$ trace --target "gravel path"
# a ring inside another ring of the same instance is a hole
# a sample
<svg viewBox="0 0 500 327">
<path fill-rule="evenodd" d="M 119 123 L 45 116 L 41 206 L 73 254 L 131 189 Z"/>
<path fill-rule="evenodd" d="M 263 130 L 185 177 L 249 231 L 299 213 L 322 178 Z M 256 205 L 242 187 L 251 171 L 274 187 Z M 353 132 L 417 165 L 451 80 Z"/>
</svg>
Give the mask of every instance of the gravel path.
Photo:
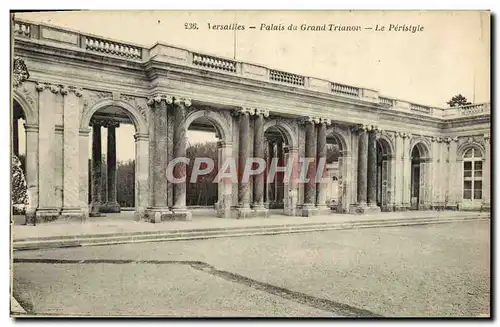
<svg viewBox="0 0 500 327">
<path fill-rule="evenodd" d="M 128 244 L 111 246 L 20 252 L 15 252 L 14 277 L 15 296 L 21 304 L 32 308 L 33 312 L 49 314 L 135 315 L 204 316 L 351 316 L 375 315 L 390 316 L 472 317 L 489 315 L 490 289 L 490 221 L 472 221 L 437 225 L 351 230 L 270 236 L 260 236 L 160 243 Z M 96 262 L 67 263 L 63 260 L 92 260 Z M 157 260 L 149 262 L 120 262 L 119 260 Z"/>
</svg>

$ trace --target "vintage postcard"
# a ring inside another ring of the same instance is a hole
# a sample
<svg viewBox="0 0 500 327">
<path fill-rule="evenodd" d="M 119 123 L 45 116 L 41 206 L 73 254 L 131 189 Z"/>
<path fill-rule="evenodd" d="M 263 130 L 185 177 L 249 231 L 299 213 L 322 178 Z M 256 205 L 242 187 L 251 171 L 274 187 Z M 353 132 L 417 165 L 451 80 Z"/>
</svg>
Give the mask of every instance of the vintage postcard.
<svg viewBox="0 0 500 327">
<path fill-rule="evenodd" d="M 11 233 L 12 243 L 11 315 L 15 317 L 111 317 L 244 318 L 252 317 L 407 318 L 490 318 L 490 232 L 491 176 L 490 11 L 69 11 L 11 13 L 12 82 L 11 87 Z"/>
</svg>

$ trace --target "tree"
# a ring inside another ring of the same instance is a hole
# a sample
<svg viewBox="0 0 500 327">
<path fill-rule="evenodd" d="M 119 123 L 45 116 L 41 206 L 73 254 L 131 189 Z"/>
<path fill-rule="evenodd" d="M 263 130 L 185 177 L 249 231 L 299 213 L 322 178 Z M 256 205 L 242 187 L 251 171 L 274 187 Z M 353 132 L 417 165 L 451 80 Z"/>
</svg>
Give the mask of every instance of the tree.
<svg viewBox="0 0 500 327">
<path fill-rule="evenodd" d="M 24 174 L 21 168 L 21 163 L 18 157 L 17 158 L 13 153 L 12 158 L 12 169 L 11 192 L 11 199 L 12 205 L 14 209 L 13 212 L 15 214 L 24 214 L 27 206 L 29 203 L 29 199 L 27 190 L 27 186 Z"/>
<path fill-rule="evenodd" d="M 467 98 L 460 94 L 457 95 L 452 97 L 451 100 L 446 103 L 451 107 L 455 107 L 469 105 L 473 103 L 469 102 L 468 102 Z"/>
</svg>

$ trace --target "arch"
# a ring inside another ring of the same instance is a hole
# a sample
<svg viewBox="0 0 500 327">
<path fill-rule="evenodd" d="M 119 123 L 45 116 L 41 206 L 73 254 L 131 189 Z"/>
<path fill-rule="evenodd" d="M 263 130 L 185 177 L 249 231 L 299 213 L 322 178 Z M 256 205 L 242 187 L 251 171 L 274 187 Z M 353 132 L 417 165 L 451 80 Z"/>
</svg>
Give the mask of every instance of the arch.
<svg viewBox="0 0 500 327">
<path fill-rule="evenodd" d="M 136 130 L 136 133 L 145 134 L 149 134 L 147 122 L 143 116 L 134 106 L 129 103 L 122 100 L 105 99 L 96 103 L 88 110 L 83 112 L 80 123 L 80 129 L 87 129 L 89 125 L 90 120 L 94 113 L 103 108 L 110 106 L 120 107 L 124 110 L 131 120 Z"/>
<path fill-rule="evenodd" d="M 213 111 L 205 110 L 202 109 L 191 112 L 187 115 L 186 120 L 185 127 L 187 131 L 192 122 L 199 118 L 204 117 L 208 119 L 212 123 L 218 134 L 220 138 L 225 141 L 231 141 L 231 135 L 230 128 L 226 122 L 224 121 L 224 117 L 218 113 Z"/>
<path fill-rule="evenodd" d="M 476 142 L 468 142 L 459 146 L 457 150 L 457 161 L 459 161 L 463 160 L 463 157 L 466 151 L 472 148 L 479 150 L 483 159 L 485 158 L 485 151 L 484 147 L 480 144 Z"/>
<path fill-rule="evenodd" d="M 410 150 L 408 154 L 410 158 L 412 157 L 412 153 L 415 147 L 418 149 L 420 159 L 423 160 L 430 160 L 430 146 L 427 141 L 423 138 L 419 138 L 412 140 L 412 141 L 410 145 Z"/>
<path fill-rule="evenodd" d="M 380 134 L 377 139 L 377 143 L 379 144 L 382 151 L 382 155 L 387 156 L 387 158 L 391 158 L 393 156 L 394 152 L 394 146 L 392 140 L 384 134 Z"/>
<path fill-rule="evenodd" d="M 274 119 L 270 120 L 264 124 L 263 129 L 264 133 L 270 128 L 274 126 L 279 130 L 282 135 L 286 145 L 290 147 L 291 148 L 298 148 L 298 139 L 297 134 L 292 127 L 291 125 L 286 122 L 282 120 L 278 119 Z"/>
<path fill-rule="evenodd" d="M 34 125 L 38 125 L 38 121 L 35 109 L 33 107 L 21 93 L 16 89 L 14 89 L 13 95 L 13 99 L 20 105 L 25 115 L 26 120 L 26 124 Z"/>
<path fill-rule="evenodd" d="M 345 140 L 349 139 L 349 135 L 345 135 L 347 134 L 337 126 L 332 126 L 334 127 L 329 127 L 326 132 L 327 138 L 330 137 L 334 137 L 337 141 L 341 148 L 340 150 L 344 152 L 345 153 L 351 153 L 350 143 Z"/>
</svg>

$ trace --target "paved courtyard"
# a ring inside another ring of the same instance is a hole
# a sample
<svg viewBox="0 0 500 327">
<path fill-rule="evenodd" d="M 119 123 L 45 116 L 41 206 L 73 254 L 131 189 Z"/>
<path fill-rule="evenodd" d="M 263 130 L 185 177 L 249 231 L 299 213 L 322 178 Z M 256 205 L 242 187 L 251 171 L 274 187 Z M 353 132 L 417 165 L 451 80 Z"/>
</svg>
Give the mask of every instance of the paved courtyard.
<svg viewBox="0 0 500 327">
<path fill-rule="evenodd" d="M 64 249 L 14 252 L 14 296 L 27 310 L 35 314 L 100 315 L 150 315 L 196 317 L 244 316 L 265 317 L 405 316 L 472 317 L 489 315 L 490 291 L 490 222 L 485 220 L 422 226 L 360 229 L 267 236 L 259 236 L 175 242 L 131 244 Z"/>
</svg>

